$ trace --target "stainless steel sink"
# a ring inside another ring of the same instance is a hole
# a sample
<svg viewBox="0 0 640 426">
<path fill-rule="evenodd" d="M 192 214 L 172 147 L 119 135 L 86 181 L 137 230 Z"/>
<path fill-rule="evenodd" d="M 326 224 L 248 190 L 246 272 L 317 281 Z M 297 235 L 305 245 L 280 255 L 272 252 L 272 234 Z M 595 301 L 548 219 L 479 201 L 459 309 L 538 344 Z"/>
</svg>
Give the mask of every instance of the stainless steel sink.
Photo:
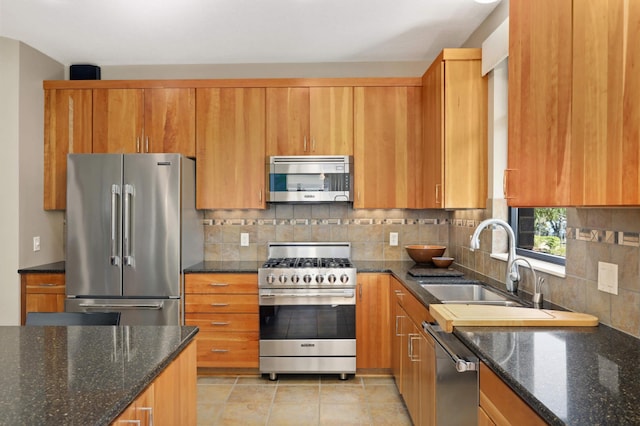
<svg viewBox="0 0 640 426">
<path fill-rule="evenodd" d="M 508 306 L 522 306 L 519 302 L 515 301 L 484 286 L 479 284 L 421 284 L 421 286 L 435 297 L 442 303 L 449 304 L 478 304 Z"/>
</svg>

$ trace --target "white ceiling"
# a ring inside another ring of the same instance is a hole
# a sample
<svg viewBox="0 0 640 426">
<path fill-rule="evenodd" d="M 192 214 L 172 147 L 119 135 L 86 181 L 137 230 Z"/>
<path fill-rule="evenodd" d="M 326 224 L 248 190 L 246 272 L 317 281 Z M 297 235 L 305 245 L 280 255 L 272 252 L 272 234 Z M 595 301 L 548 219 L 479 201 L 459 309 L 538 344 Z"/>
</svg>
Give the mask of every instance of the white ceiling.
<svg viewBox="0 0 640 426">
<path fill-rule="evenodd" d="M 101 65 L 277 63 L 427 61 L 431 61 L 443 47 L 459 47 L 499 3 L 480 4 L 472 0 L 0 0 L 0 35 L 24 42 L 66 65 L 74 63 L 91 63 Z"/>
</svg>

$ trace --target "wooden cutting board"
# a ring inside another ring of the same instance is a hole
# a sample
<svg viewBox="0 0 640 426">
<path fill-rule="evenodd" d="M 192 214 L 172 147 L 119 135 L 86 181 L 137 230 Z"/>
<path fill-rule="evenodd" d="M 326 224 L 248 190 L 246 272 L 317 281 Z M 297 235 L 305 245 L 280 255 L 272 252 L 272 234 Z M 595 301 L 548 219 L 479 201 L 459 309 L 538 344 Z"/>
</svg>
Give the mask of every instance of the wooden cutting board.
<svg viewBox="0 0 640 426">
<path fill-rule="evenodd" d="M 452 332 L 455 326 L 598 326 L 598 318 L 592 315 L 574 312 L 550 310 L 516 307 L 464 304 L 430 304 L 429 309 L 430 314 L 435 318 L 442 329 L 447 332 Z"/>
</svg>

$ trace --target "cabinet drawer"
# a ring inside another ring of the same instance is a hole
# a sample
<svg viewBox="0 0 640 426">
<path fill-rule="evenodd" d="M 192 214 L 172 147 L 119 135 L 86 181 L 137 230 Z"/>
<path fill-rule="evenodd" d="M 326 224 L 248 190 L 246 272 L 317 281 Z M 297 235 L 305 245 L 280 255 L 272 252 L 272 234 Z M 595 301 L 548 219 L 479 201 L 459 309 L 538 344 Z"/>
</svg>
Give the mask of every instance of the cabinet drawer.
<svg viewBox="0 0 640 426">
<path fill-rule="evenodd" d="M 221 367 L 244 368 L 257 368 L 259 365 L 259 344 L 257 332 L 243 333 L 225 333 L 201 332 L 196 336 L 197 346 L 197 363 L 198 367 Z"/>
<path fill-rule="evenodd" d="M 259 311 L 257 295 L 235 295 L 231 294 L 213 295 L 200 294 L 194 295 L 187 294 L 185 297 L 185 313 L 253 313 L 257 314 Z"/>
<path fill-rule="evenodd" d="M 65 274 L 59 274 L 51 273 L 49 274 L 22 274 L 22 281 L 25 286 L 26 293 L 58 293 L 65 294 Z"/>
<path fill-rule="evenodd" d="M 185 277 L 185 293 L 222 293 L 245 294 L 257 294 L 258 290 L 257 279 L 257 274 L 187 274 Z"/>
<path fill-rule="evenodd" d="M 189 313 L 185 315 L 186 325 L 193 326 L 198 326 L 202 332 L 210 331 L 223 332 L 259 332 L 259 315 L 257 314 L 234 313 L 230 314 L 192 313 Z"/>
</svg>

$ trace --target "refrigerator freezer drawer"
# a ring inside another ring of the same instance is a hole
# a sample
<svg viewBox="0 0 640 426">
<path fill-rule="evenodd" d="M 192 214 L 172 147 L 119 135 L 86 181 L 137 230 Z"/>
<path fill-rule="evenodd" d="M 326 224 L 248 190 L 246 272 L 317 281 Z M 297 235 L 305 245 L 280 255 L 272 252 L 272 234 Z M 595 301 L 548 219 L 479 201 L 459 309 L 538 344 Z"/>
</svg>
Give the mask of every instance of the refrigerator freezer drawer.
<svg viewBox="0 0 640 426">
<path fill-rule="evenodd" d="M 65 300 L 65 311 L 70 312 L 106 312 L 117 311 L 121 313 L 120 325 L 180 325 L 180 299 L 72 299 L 70 298 Z"/>
</svg>

